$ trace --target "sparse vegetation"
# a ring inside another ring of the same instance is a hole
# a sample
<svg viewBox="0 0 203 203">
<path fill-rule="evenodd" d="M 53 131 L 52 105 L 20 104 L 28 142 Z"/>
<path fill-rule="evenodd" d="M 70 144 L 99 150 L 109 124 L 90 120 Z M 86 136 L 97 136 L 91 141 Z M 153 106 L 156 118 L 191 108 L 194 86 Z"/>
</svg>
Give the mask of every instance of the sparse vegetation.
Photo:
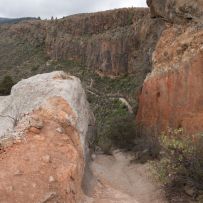
<svg viewBox="0 0 203 203">
<path fill-rule="evenodd" d="M 86 91 L 88 100 L 90 104 L 96 118 L 97 135 L 93 141 L 93 146 L 98 146 L 107 154 L 111 153 L 111 149 L 117 147 L 125 149 L 132 149 L 133 138 L 135 135 L 135 124 L 134 120 L 135 114 L 132 115 L 128 110 L 128 108 L 123 103 L 119 101 L 119 98 L 125 98 L 130 104 L 136 113 L 137 107 L 136 94 L 139 90 L 142 83 L 144 77 L 141 72 L 137 77 L 131 76 L 123 76 L 113 79 L 108 77 L 104 77 L 100 76 L 93 71 L 82 66 L 82 65 L 72 61 L 57 62 L 59 63 L 55 67 L 60 70 L 63 70 L 72 74 L 80 78 Z M 119 134 L 116 134 L 116 129 L 119 129 Z"/>
<path fill-rule="evenodd" d="M 133 23 L 133 19 L 134 15 L 133 13 L 129 13 L 128 20 L 128 25 L 131 25 Z"/>
<path fill-rule="evenodd" d="M 159 162 L 155 162 L 155 166 L 157 171 L 157 174 L 162 182 L 164 183 L 168 199 L 172 202 L 179 197 L 179 202 L 181 198 L 182 199 L 190 200 L 203 201 L 202 197 L 203 191 L 203 135 L 201 134 L 196 135 L 192 136 L 187 136 L 182 129 L 173 130 L 168 128 L 168 132 L 162 134 L 161 137 L 160 142 L 162 146 L 162 158 Z"/>
<path fill-rule="evenodd" d="M 81 64 L 75 61 L 65 60 L 67 61 L 56 61 L 52 60 L 48 61 L 44 55 L 42 50 L 37 49 L 33 51 L 33 56 L 30 57 L 26 63 L 22 63 L 17 69 L 22 69 L 17 78 L 28 77 L 38 73 L 50 72 L 57 70 L 63 70 L 80 78 L 86 91 L 87 97 L 96 118 L 97 135 L 92 142 L 92 147 L 98 146 L 107 154 L 111 153 L 113 148 L 121 148 L 125 150 L 134 150 L 138 159 L 141 160 L 147 154 L 147 159 L 153 154 L 149 148 L 151 141 L 146 142 L 146 138 L 142 137 L 141 136 L 136 129 L 135 124 L 135 114 L 137 110 L 137 104 L 136 95 L 140 89 L 144 77 L 143 73 L 137 73 L 137 77 L 131 76 L 123 76 L 113 79 L 108 77 L 100 76 L 93 71 L 95 70 L 88 69 Z M 125 98 L 133 109 L 134 113 L 130 112 L 125 104 L 124 104 L 118 99 Z M 135 147 L 135 142 L 143 145 L 139 149 Z"/>
<path fill-rule="evenodd" d="M 131 76 L 122 76 L 114 79 L 96 74 L 94 70 L 88 69 L 81 64 L 75 61 L 52 61 L 54 60 L 48 62 L 49 66 L 44 68 L 43 71 L 63 70 L 67 72 L 80 78 L 86 91 L 87 97 L 96 118 L 97 135 L 96 135 L 95 139 L 91 141 L 93 147 L 98 146 L 107 154 L 111 153 L 112 148 L 121 148 L 127 150 L 132 149 L 133 144 L 135 139 L 138 134 L 135 127 L 135 115 L 137 107 L 136 95 L 140 89 L 144 76 L 142 73 L 138 73 L 137 77 Z M 133 109 L 134 113 L 130 112 L 125 104 L 124 104 L 118 99 L 125 98 Z M 143 151 L 146 149 L 144 143 L 144 137 L 143 142 L 142 150 L 140 147 L 139 151 Z M 141 140 L 139 134 L 139 141 Z M 39 72 L 40 69 L 36 71 Z"/>
</svg>

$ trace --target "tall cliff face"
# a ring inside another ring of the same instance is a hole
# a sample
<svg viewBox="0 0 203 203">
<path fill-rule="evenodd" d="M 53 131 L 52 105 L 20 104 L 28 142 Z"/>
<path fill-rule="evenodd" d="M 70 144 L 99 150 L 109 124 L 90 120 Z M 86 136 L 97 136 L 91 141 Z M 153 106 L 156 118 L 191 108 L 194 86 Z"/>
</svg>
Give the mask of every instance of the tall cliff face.
<svg viewBox="0 0 203 203">
<path fill-rule="evenodd" d="M 10 50 L 11 53 L 17 52 L 16 56 L 19 52 L 19 47 L 23 44 L 31 47 L 30 49 L 40 48 L 44 50 L 45 55 L 51 59 L 58 60 L 64 60 L 75 61 L 95 70 L 107 74 L 116 75 L 130 73 L 135 73 L 140 71 L 147 72 L 151 71 L 151 56 L 157 41 L 164 27 L 165 22 L 160 19 L 152 20 L 148 9 L 121 9 L 91 14 L 83 14 L 71 16 L 59 20 L 47 21 L 36 21 L 24 22 L 9 26 L 0 26 L 0 33 L 6 40 L 1 43 L 0 52 L 4 53 L 3 48 L 10 44 L 13 44 L 17 42 L 16 48 Z M 10 65 L 10 64 L 13 59 L 5 63 L 2 67 Z M 0 61 L 6 55 L 0 54 Z"/>
<path fill-rule="evenodd" d="M 195 22 L 187 22 L 183 24 L 168 24 L 166 29 L 162 34 L 159 40 L 152 57 L 153 63 L 153 70 L 147 77 L 144 82 L 142 92 L 140 97 L 138 114 L 137 115 L 137 122 L 141 124 L 152 133 L 159 133 L 167 129 L 168 127 L 173 128 L 183 128 L 188 134 L 203 132 L 203 94 L 202 90 L 203 86 L 203 34 L 202 23 Z"/>
<path fill-rule="evenodd" d="M 124 73 L 135 72 L 140 70 L 140 68 L 149 70 L 151 54 L 161 31 L 161 25 L 156 21 L 152 21 L 149 16 L 148 9 L 124 9 L 120 10 L 110 11 L 93 14 L 78 15 L 66 18 L 59 21 L 52 22 L 50 26 L 50 30 L 46 39 L 46 47 L 50 58 L 75 60 L 80 62 L 93 69 L 106 73 L 118 75 Z"/>
</svg>

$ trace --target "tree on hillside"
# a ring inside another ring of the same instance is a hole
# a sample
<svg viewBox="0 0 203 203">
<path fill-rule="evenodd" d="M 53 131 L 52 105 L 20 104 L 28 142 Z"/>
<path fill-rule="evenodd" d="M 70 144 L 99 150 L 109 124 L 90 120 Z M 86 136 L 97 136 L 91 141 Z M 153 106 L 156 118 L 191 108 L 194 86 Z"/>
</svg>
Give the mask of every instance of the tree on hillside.
<svg viewBox="0 0 203 203">
<path fill-rule="evenodd" d="M 6 75 L 0 84 L 0 96 L 7 95 L 9 95 L 11 91 L 11 89 L 14 84 L 13 80 L 11 76 L 7 75 L 7 77 Z"/>
</svg>

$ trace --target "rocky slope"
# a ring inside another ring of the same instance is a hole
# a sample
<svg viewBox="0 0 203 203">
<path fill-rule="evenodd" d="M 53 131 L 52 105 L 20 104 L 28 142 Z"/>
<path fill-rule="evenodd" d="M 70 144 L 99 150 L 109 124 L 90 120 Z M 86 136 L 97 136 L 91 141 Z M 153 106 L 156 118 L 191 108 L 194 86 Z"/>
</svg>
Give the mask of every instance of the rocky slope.
<svg viewBox="0 0 203 203">
<path fill-rule="evenodd" d="M 151 9 L 156 12 L 161 11 L 164 13 L 158 15 L 166 18 L 168 21 L 167 27 L 162 34 L 158 42 L 152 58 L 153 64 L 153 70 L 147 77 L 144 82 L 140 98 L 138 115 L 137 116 L 137 121 L 152 133 L 159 133 L 168 128 L 182 128 L 189 133 L 199 133 L 203 131 L 203 100 L 202 89 L 203 85 L 202 81 L 203 75 L 203 31 L 202 22 L 196 20 L 196 18 L 186 21 L 182 17 L 182 21 L 171 23 L 171 18 L 168 17 L 168 13 L 164 10 L 158 10 L 160 9 L 157 5 L 157 1 L 150 1 Z M 201 1 L 194 1 L 197 3 L 191 4 L 197 9 L 188 11 L 182 10 L 176 5 L 182 2 L 182 5 L 189 4 L 189 1 L 176 1 L 175 7 L 170 8 L 166 7 L 169 13 L 171 12 L 178 18 L 183 16 L 173 12 L 175 8 L 177 12 L 181 11 L 188 15 L 196 16 L 200 16 L 199 20 L 202 18 L 202 12 L 203 7 Z M 171 1 L 162 1 L 168 6 Z M 190 8 L 189 6 L 184 9 Z"/>
<path fill-rule="evenodd" d="M 11 95 L 7 97 L 1 98 L 0 115 L 0 189 L 0 202 L 70 202 L 80 202 L 83 197 L 83 192 L 81 187 L 85 166 L 87 149 L 88 127 L 91 123 L 92 113 L 91 115 L 84 91 L 81 86 L 79 79 L 61 72 L 54 72 L 49 74 L 39 75 L 22 81 L 13 87 Z"/>
</svg>

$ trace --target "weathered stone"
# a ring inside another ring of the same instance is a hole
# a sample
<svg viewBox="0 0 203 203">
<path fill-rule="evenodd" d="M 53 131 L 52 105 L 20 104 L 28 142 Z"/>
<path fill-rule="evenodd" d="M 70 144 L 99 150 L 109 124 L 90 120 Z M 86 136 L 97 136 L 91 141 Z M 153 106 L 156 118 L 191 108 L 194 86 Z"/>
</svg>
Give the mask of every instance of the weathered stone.
<svg viewBox="0 0 203 203">
<path fill-rule="evenodd" d="M 41 120 L 31 119 L 30 123 L 30 127 L 31 126 L 38 129 L 42 129 L 43 127 L 44 126 L 42 121 Z"/>
<path fill-rule="evenodd" d="M 67 75 L 62 72 L 55 72 L 47 74 L 38 75 L 28 79 L 20 81 L 17 85 L 15 85 L 12 89 L 11 95 L 1 100 L 0 110 L 0 114 L 5 114 L 14 117 L 18 118 L 26 112 L 30 112 L 44 105 L 48 108 L 50 106 L 49 102 L 51 97 L 60 97 L 65 98 L 70 105 L 72 109 L 75 109 L 77 115 L 67 115 L 68 120 L 70 119 L 71 124 L 78 119 L 77 126 L 78 129 L 81 129 L 81 140 L 82 146 L 85 142 L 85 135 L 87 131 L 88 125 L 86 124 L 90 121 L 87 119 L 88 113 L 88 105 L 86 99 L 84 90 L 82 88 L 80 80 L 73 76 L 69 76 L 69 79 L 61 81 L 60 77 L 61 79 Z M 13 130 L 13 120 L 8 117 L 1 117 L 0 128 L 0 137 L 2 137 L 9 131 Z M 32 123 L 25 123 L 30 119 L 26 118 L 26 120 L 19 124 L 25 128 L 31 127 Z M 43 127 L 41 121 L 35 125 L 38 127 Z M 10 106 L 8 109 L 7 107 L 10 102 Z M 59 79 L 53 79 L 57 77 Z M 41 84 L 43 80 L 43 85 Z M 80 96 L 83 95 L 83 97 Z"/>
<path fill-rule="evenodd" d="M 163 33 L 158 43 L 155 51 L 153 55 L 153 69 L 152 73 L 148 75 L 144 82 L 139 102 L 139 108 L 137 116 L 137 121 L 148 133 L 155 134 L 160 133 L 168 128 L 183 128 L 187 133 L 192 134 L 198 133 L 203 131 L 203 93 L 202 89 L 203 85 L 203 52 L 201 46 L 203 43 L 203 32 L 202 28 L 195 25 L 190 25 L 180 26 L 170 25 Z M 180 52 L 179 47 L 182 47 Z M 167 56 L 163 53 L 167 53 Z"/>
<path fill-rule="evenodd" d="M 201 0 L 147 0 L 147 3 L 150 8 L 151 16 L 154 17 L 160 17 L 164 18 L 169 21 L 176 22 L 180 22 L 186 20 L 192 20 L 198 22 L 203 22 L 203 1 Z"/>
<path fill-rule="evenodd" d="M 32 183 L 32 187 L 35 188 L 37 187 L 37 184 L 36 183 Z"/>
<path fill-rule="evenodd" d="M 14 199 L 17 202 L 46 202 L 50 201 L 75 203 L 80 201 L 84 195 L 81 187 L 88 150 L 87 141 L 88 126 L 91 125 L 91 118 L 92 114 L 83 89 L 80 80 L 63 72 L 55 72 L 51 73 L 39 75 L 23 80 L 13 87 L 11 95 L 5 98 L 0 107 L 0 112 L 19 118 L 19 121 L 16 126 L 8 124 L 13 120 L 4 117 L 0 117 L 0 140 L 8 137 L 14 140 L 21 138 L 22 142 L 4 148 L 5 152 L 0 154 L 0 202 L 4 202 L 13 203 Z M 4 185 L 9 185 L 12 178 L 12 185 L 17 186 L 8 196 L 8 190 Z M 63 135 L 59 136 L 56 130 L 61 124 L 64 128 L 59 131 L 63 131 Z M 50 190 L 53 184 L 57 193 Z M 68 187 L 71 192 L 65 193 Z M 64 141 L 64 137 L 69 138 Z M 41 135 L 32 135 L 37 133 Z M 25 116 L 25 112 L 29 112 Z M 19 135 L 18 131 L 22 132 Z M 21 169 L 14 171 L 17 168 Z"/>
</svg>

